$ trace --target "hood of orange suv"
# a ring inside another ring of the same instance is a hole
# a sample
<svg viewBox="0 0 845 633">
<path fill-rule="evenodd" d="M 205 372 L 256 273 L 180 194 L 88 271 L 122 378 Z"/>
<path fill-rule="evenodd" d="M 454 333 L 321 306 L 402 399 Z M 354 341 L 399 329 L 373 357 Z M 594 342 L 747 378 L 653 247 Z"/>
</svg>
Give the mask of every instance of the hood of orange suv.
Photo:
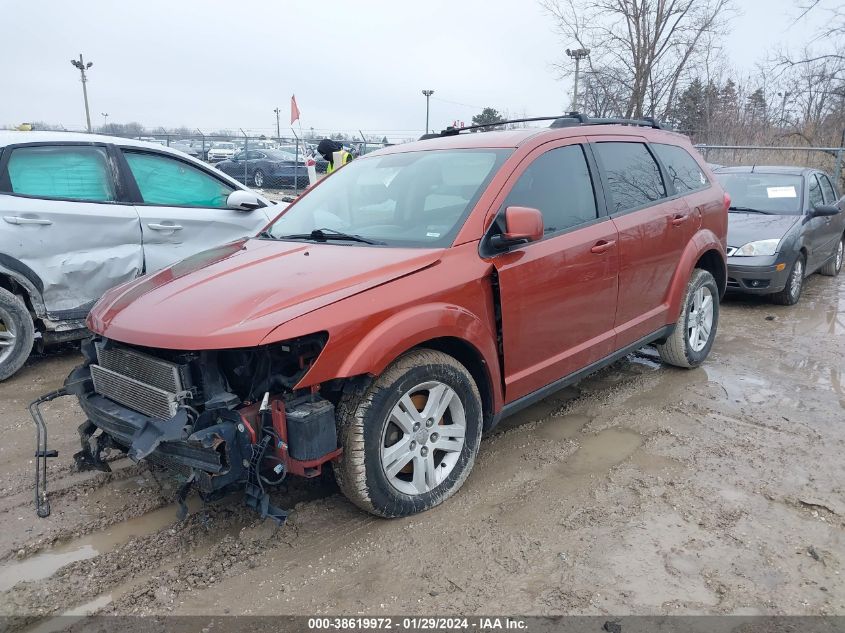
<svg viewBox="0 0 845 633">
<path fill-rule="evenodd" d="M 88 318 L 88 327 L 94 332 L 118 341 L 148 347 L 189 350 L 218 349 L 257 346 L 275 328 L 296 317 L 427 267 L 438 261 L 442 249 L 394 248 L 252 239 L 232 243 L 199 254 L 171 267 L 110 290 L 94 307 Z"/>
</svg>

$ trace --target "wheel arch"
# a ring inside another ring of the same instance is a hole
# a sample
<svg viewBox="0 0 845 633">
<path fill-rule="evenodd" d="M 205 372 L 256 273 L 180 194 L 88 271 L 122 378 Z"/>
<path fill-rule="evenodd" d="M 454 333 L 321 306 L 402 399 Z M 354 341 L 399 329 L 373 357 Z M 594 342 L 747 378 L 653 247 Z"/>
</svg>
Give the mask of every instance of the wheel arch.
<svg viewBox="0 0 845 633">
<path fill-rule="evenodd" d="M 707 266 L 707 270 L 712 273 L 716 271 L 715 277 L 720 291 L 720 295 L 724 293 L 727 277 L 727 266 L 724 243 L 711 230 L 701 230 L 693 236 L 687 244 L 680 258 L 673 277 L 667 290 L 668 313 L 674 323 L 680 313 L 681 305 L 691 275 L 700 262 Z"/>
<path fill-rule="evenodd" d="M 716 249 L 711 249 L 704 252 L 698 259 L 694 267 L 706 270 L 711 273 L 716 281 L 720 297 L 724 296 L 727 285 L 727 273 L 720 254 Z"/>
<path fill-rule="evenodd" d="M 0 265 L 0 286 L 11 293 L 22 297 L 27 308 L 35 318 L 44 318 L 46 315 L 46 308 L 40 290 L 30 278 L 1 264 Z M 36 277 L 40 285 L 40 279 Z"/>
</svg>

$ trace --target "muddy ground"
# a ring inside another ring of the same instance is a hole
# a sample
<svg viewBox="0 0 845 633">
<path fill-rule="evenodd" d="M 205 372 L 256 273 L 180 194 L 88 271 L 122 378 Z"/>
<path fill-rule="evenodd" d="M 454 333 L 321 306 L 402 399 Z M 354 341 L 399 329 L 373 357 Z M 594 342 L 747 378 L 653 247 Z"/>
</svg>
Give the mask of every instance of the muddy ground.
<svg viewBox="0 0 845 633">
<path fill-rule="evenodd" d="M 52 516 L 36 519 L 32 499 L 34 430 L 24 406 L 38 394 L 57 387 L 80 358 L 73 350 L 30 360 L 23 370 L 0 387 L 0 614 L 13 616 L 12 629 L 49 624 L 49 617 L 65 613 L 176 614 L 470 614 L 493 613 L 546 614 L 845 614 L 845 492 L 843 358 L 845 343 L 845 282 L 813 275 L 799 306 L 787 308 L 752 299 L 726 301 L 714 351 L 704 367 L 686 372 L 661 365 L 649 347 L 507 421 L 483 443 L 474 470 L 463 489 L 446 504 L 422 515 L 400 520 L 378 520 L 356 509 L 340 495 L 331 479 L 296 481 L 273 496 L 275 503 L 295 509 L 284 528 L 261 522 L 234 497 L 206 506 L 194 499 L 188 520 L 176 523 L 172 499 L 179 482 L 167 473 L 118 458 L 111 474 L 76 473 L 71 466 L 81 412 L 69 398 L 47 407 L 51 444 L 61 455 L 49 464 Z"/>
</svg>

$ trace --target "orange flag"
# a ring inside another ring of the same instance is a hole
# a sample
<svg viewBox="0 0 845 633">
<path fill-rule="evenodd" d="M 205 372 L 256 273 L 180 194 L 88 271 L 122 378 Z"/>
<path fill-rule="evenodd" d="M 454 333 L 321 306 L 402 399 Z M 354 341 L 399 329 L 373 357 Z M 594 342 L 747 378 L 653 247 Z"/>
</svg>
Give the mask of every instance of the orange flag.
<svg viewBox="0 0 845 633">
<path fill-rule="evenodd" d="M 295 95 L 292 95 L 291 100 L 291 122 L 290 120 L 291 125 L 300 118 L 300 112 L 296 102 Z"/>
</svg>

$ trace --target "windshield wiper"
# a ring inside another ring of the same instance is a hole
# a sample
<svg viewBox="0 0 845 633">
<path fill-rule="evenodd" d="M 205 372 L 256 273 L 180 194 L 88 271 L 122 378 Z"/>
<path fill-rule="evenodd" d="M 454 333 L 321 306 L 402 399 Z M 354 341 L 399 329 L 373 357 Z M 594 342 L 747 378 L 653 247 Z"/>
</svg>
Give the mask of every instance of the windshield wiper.
<svg viewBox="0 0 845 633">
<path fill-rule="evenodd" d="M 263 238 L 272 239 L 276 239 L 271 233 L 269 230 L 265 230 L 258 233 L 256 237 Z"/>
<path fill-rule="evenodd" d="M 769 215 L 772 214 L 771 212 L 752 208 L 743 206 L 730 206 L 728 211 L 734 211 L 748 213 L 752 213 L 765 214 Z"/>
<path fill-rule="evenodd" d="M 359 236 L 360 235 L 349 234 L 327 228 L 313 229 L 310 233 L 283 235 L 277 239 L 308 239 L 318 241 L 340 240 L 345 241 L 351 241 L 375 245 L 385 245 L 385 242 L 373 240 Z"/>
</svg>

